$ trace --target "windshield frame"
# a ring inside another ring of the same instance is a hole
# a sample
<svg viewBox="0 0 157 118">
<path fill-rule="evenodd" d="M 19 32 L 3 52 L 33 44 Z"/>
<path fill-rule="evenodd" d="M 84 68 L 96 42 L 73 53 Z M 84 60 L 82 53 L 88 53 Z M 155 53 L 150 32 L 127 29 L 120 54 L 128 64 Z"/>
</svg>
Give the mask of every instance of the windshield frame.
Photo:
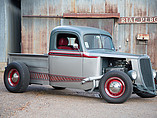
<svg viewBox="0 0 157 118">
<path fill-rule="evenodd" d="M 87 50 L 91 50 L 100 49 L 98 50 L 103 49 L 111 50 L 115 51 L 115 48 L 113 44 L 112 37 L 110 35 L 102 34 L 84 34 L 83 37 L 83 42 L 84 46 Z M 111 48 L 103 48 L 105 47 L 101 48 L 86 48 L 84 37 L 87 35 L 91 35 L 100 36 L 101 43 L 103 46 L 102 40 L 102 36 L 106 36 L 110 38 L 110 42 Z"/>
</svg>

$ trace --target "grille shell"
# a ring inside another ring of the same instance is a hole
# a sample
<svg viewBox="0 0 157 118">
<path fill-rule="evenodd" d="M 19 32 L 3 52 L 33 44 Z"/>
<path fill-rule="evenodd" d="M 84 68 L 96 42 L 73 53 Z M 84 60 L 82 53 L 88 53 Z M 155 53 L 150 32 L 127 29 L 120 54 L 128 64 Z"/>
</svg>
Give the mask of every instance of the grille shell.
<svg viewBox="0 0 157 118">
<path fill-rule="evenodd" d="M 152 71 L 150 59 L 140 59 L 140 66 L 141 72 L 145 86 L 150 90 L 154 90 L 154 86 L 153 79 Z"/>
</svg>

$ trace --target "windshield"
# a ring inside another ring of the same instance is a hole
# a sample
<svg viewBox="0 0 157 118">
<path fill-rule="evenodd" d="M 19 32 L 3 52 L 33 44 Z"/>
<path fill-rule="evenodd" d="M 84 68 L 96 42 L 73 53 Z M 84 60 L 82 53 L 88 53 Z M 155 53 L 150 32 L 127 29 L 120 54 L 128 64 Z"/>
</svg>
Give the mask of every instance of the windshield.
<svg viewBox="0 0 157 118">
<path fill-rule="evenodd" d="M 113 50 L 114 48 L 112 42 L 111 37 L 104 35 L 85 35 L 84 38 L 84 43 L 86 48 L 89 49 L 108 49 Z"/>
</svg>

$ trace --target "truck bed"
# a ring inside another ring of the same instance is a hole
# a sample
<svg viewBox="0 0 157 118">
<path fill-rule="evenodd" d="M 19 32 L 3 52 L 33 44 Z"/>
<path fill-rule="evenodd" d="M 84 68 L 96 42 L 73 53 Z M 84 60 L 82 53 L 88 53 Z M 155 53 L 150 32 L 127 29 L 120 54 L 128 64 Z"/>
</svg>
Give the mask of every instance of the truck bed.
<svg viewBox="0 0 157 118">
<path fill-rule="evenodd" d="M 40 84 L 46 84 L 47 86 L 48 82 L 49 81 L 45 81 L 34 79 L 33 80 L 34 73 L 43 73 L 47 74 L 49 73 L 48 68 L 49 68 L 48 61 L 48 55 L 40 54 L 30 54 L 14 53 L 9 53 L 8 59 L 8 63 L 15 62 L 13 61 L 22 62 L 28 66 L 31 76 L 31 79 L 31 83 Z"/>
<path fill-rule="evenodd" d="M 9 53 L 9 57 L 8 60 L 9 58 L 8 62 L 10 63 L 14 61 L 22 62 L 26 64 L 31 72 L 37 72 L 48 73 L 48 55 L 40 54 L 42 55 L 38 54 L 30 54 L 14 53 Z"/>
</svg>

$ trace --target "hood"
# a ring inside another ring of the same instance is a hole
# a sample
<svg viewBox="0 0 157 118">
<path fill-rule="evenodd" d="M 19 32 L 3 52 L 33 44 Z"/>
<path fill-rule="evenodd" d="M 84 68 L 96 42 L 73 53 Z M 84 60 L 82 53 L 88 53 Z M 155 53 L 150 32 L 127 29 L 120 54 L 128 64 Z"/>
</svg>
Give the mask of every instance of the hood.
<svg viewBox="0 0 157 118">
<path fill-rule="evenodd" d="M 139 55 L 127 53 L 112 51 L 114 50 L 109 50 L 103 49 L 105 50 L 99 49 L 97 50 L 88 50 L 88 54 L 87 55 L 91 56 L 106 57 L 120 58 L 124 58 L 137 59 L 142 57 L 147 58 L 149 57 L 146 55 Z"/>
</svg>

